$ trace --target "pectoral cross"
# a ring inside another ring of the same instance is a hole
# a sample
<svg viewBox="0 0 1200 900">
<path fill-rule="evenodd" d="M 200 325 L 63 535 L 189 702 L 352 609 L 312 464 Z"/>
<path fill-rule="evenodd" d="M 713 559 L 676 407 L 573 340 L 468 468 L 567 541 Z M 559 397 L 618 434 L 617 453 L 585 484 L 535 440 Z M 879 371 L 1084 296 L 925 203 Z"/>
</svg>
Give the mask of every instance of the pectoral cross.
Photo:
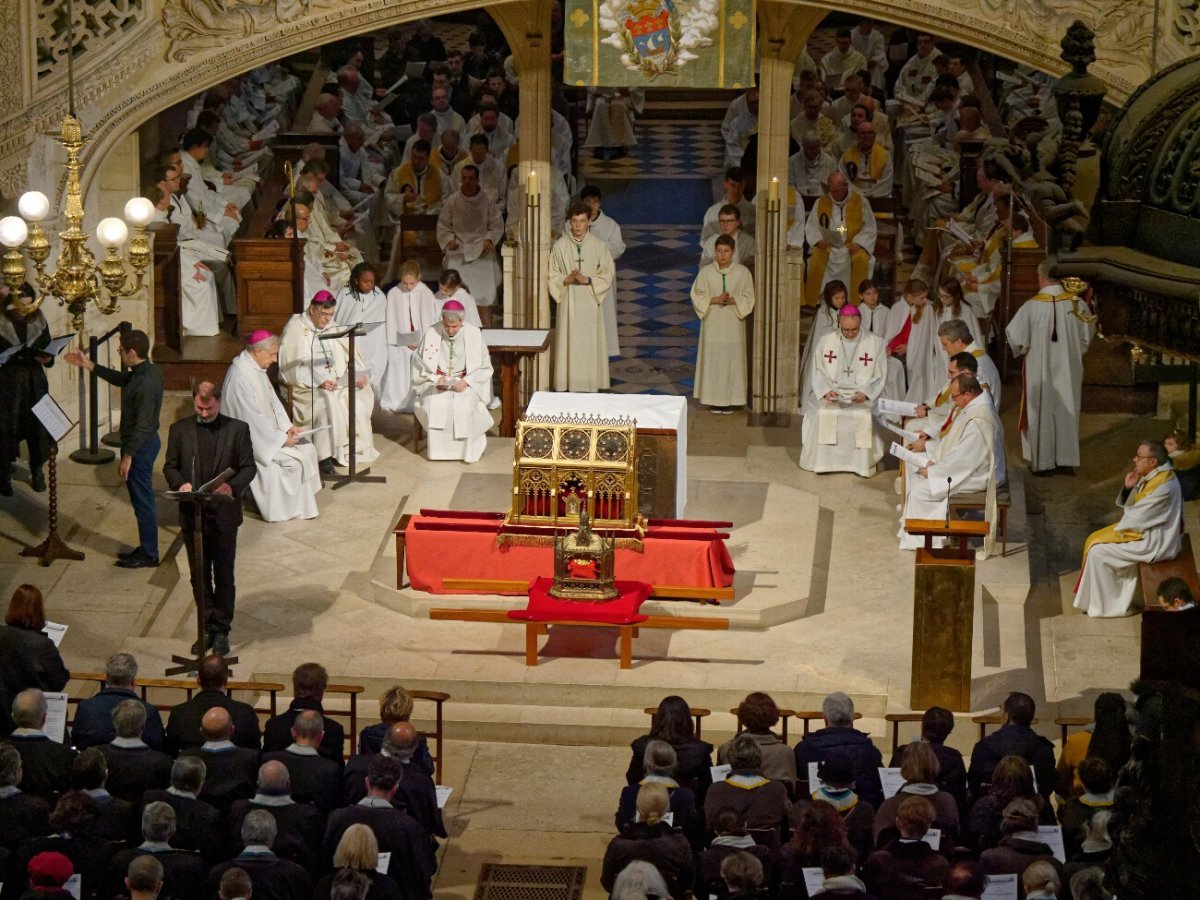
<svg viewBox="0 0 1200 900">
<path fill-rule="evenodd" d="M 827 363 L 831 364 L 837 359 L 837 355 L 830 349 L 824 356 L 827 362 Z"/>
<path fill-rule="evenodd" d="M 869 365 L 875 360 L 865 352 L 864 352 L 863 356 L 859 358 L 859 361 L 863 363 L 864 367 Z"/>
</svg>

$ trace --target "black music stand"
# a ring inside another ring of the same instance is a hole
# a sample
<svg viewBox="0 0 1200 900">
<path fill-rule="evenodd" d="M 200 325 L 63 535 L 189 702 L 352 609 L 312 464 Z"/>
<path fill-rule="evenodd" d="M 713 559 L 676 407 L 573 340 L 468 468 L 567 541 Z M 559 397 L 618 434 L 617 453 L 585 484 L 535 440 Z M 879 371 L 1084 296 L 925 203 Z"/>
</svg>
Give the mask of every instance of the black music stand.
<svg viewBox="0 0 1200 900">
<path fill-rule="evenodd" d="M 365 483 L 386 483 L 386 477 L 369 475 L 370 466 L 366 467 L 361 474 L 357 470 L 356 447 L 356 395 L 355 340 L 384 323 L 378 322 L 359 323 L 334 331 L 322 332 L 318 340 L 325 341 L 348 338 L 348 355 L 347 386 L 349 391 L 348 408 L 349 472 L 347 476 L 336 481 L 330 489 L 335 490 L 354 482 Z"/>
<path fill-rule="evenodd" d="M 167 676 L 197 672 L 205 655 L 205 626 L 207 602 L 205 588 L 207 580 L 205 566 L 203 539 L 203 517 L 205 506 L 210 503 L 238 502 L 232 495 L 214 493 L 215 489 L 226 483 L 236 472 L 231 466 L 205 484 L 192 491 L 163 491 L 160 495 L 173 502 L 191 502 L 193 506 L 193 553 L 192 560 L 195 567 L 193 582 L 193 593 L 197 614 L 198 652 L 195 657 L 172 655 L 171 660 L 177 664 L 165 670 Z M 237 656 L 225 657 L 225 662 L 230 665 L 238 661 Z"/>
</svg>

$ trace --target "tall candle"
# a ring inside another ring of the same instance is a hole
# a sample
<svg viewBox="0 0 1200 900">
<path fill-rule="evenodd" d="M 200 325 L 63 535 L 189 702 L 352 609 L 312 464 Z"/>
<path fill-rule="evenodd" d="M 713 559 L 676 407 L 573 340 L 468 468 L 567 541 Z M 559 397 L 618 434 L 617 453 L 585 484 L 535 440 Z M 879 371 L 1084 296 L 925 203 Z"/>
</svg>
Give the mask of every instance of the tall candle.
<svg viewBox="0 0 1200 900">
<path fill-rule="evenodd" d="M 773 203 L 779 199 L 779 179 L 776 177 L 772 177 L 769 185 L 768 200 Z"/>
<path fill-rule="evenodd" d="M 537 199 L 539 196 L 538 183 L 536 170 L 530 170 L 527 186 L 527 190 L 528 196 L 532 199 Z"/>
</svg>

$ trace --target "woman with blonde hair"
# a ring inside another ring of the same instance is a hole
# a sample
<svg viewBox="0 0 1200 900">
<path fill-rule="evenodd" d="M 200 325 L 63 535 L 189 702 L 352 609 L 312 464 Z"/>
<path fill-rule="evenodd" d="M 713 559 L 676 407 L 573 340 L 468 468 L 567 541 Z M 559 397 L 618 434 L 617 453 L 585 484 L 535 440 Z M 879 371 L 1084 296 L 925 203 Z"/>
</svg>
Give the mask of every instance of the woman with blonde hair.
<svg viewBox="0 0 1200 900">
<path fill-rule="evenodd" d="M 377 838 L 370 827 L 360 822 L 348 827 L 337 844 L 333 857 L 334 872 L 326 876 L 318 882 L 314 890 L 314 900 L 328 900 L 331 896 L 334 880 L 341 871 L 355 871 L 366 877 L 371 883 L 366 895 L 367 900 L 404 900 L 405 894 L 391 877 L 377 872 L 379 849 Z"/>
<path fill-rule="evenodd" d="M 660 783 L 646 783 L 639 788 L 637 800 L 637 820 L 609 842 L 604 858 L 601 879 L 602 886 L 609 891 L 613 890 L 616 877 L 631 861 L 640 860 L 652 863 L 668 883 L 672 896 L 681 897 L 692 885 L 694 878 L 694 862 L 691 846 L 681 830 L 662 820 L 669 807 L 668 790 Z"/>
<path fill-rule="evenodd" d="M 363 754 L 376 754 L 380 752 L 383 742 L 390 727 L 399 722 L 409 722 L 414 708 L 414 700 L 412 694 L 398 683 L 392 685 L 385 691 L 380 700 L 380 722 L 367 726 L 360 732 L 358 740 L 358 753 Z M 415 764 L 429 775 L 433 775 L 435 771 L 435 764 L 428 748 L 425 736 L 421 735 L 410 764 Z"/>
</svg>

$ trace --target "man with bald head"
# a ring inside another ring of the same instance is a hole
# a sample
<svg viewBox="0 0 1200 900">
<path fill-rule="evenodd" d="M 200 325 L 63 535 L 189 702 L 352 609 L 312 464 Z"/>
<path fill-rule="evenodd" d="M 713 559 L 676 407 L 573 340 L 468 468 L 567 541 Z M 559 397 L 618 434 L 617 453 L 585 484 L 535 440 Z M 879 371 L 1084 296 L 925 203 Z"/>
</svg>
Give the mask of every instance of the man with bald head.
<svg viewBox="0 0 1200 900">
<path fill-rule="evenodd" d="M 295 718 L 291 729 L 292 743 L 285 750 L 263 753 L 263 763 L 274 761 L 281 762 L 288 770 L 294 799 L 303 802 L 312 802 L 322 813 L 327 814 L 339 804 L 342 763 L 321 756 L 318 750 L 325 732 L 324 716 L 315 710 L 308 709 L 300 712 Z"/>
<path fill-rule="evenodd" d="M 281 857 L 299 863 L 315 875 L 322 868 L 321 846 L 324 830 L 324 818 L 312 803 L 298 802 L 291 796 L 290 774 L 286 766 L 277 759 L 265 763 L 258 769 L 256 791 L 250 799 L 238 799 L 232 806 L 229 816 L 230 849 L 235 852 L 241 852 L 241 825 L 246 816 L 256 810 L 267 810 L 275 817 L 278 834 L 272 850 Z"/>
<path fill-rule="evenodd" d="M 256 750 L 237 746 L 232 739 L 236 729 L 229 711 L 221 707 L 213 707 L 205 712 L 201 721 L 201 732 L 204 742 L 200 747 L 185 749 L 184 754 L 198 756 L 205 764 L 207 773 L 201 798 L 210 803 L 223 814 L 227 814 L 235 801 L 252 796 L 258 767 L 258 754 Z"/>
<path fill-rule="evenodd" d="M 843 154 L 840 161 L 840 169 L 857 189 L 866 197 L 891 197 L 894 180 L 894 168 L 892 156 L 877 137 L 876 127 L 872 121 L 865 120 L 858 123 L 855 128 L 856 143 Z"/>
<path fill-rule="evenodd" d="M 47 736 L 44 730 L 47 711 L 45 696 L 39 688 L 29 688 L 17 694 L 12 703 L 11 711 L 15 729 L 7 739 L 21 756 L 23 777 L 19 788 L 26 793 L 51 801 L 60 793 L 70 788 L 73 763 L 76 754 L 69 748 Z"/>
<path fill-rule="evenodd" d="M 436 799 L 436 789 L 431 776 L 419 763 L 413 761 L 420 746 L 420 734 L 410 721 L 394 723 L 387 731 L 379 754 L 358 754 L 348 761 L 343 778 L 343 804 L 356 804 L 369 794 L 368 775 L 372 762 L 380 756 L 396 760 L 402 766 L 403 776 L 395 803 L 406 810 L 431 837 L 447 837 Z"/>
<path fill-rule="evenodd" d="M 837 171 L 829 175 L 827 192 L 814 204 L 805 227 L 805 239 L 811 250 L 807 268 L 804 294 L 806 305 L 816 306 L 825 285 L 835 279 L 849 285 L 858 285 L 869 277 L 877 233 L 876 221 L 869 203 L 861 193 L 851 187 L 849 180 L 843 172 Z"/>
<path fill-rule="evenodd" d="M 229 676 L 228 666 L 222 657 L 209 655 L 200 662 L 197 680 L 200 690 L 189 700 L 171 709 L 166 730 L 166 752 L 177 755 L 187 748 L 200 748 L 208 739 L 202 731 L 203 717 L 208 710 L 218 706 L 229 713 L 234 729 L 231 739 L 236 745 L 257 751 L 260 745 L 260 727 L 257 716 L 250 704 L 230 698 L 226 692 Z"/>
</svg>

